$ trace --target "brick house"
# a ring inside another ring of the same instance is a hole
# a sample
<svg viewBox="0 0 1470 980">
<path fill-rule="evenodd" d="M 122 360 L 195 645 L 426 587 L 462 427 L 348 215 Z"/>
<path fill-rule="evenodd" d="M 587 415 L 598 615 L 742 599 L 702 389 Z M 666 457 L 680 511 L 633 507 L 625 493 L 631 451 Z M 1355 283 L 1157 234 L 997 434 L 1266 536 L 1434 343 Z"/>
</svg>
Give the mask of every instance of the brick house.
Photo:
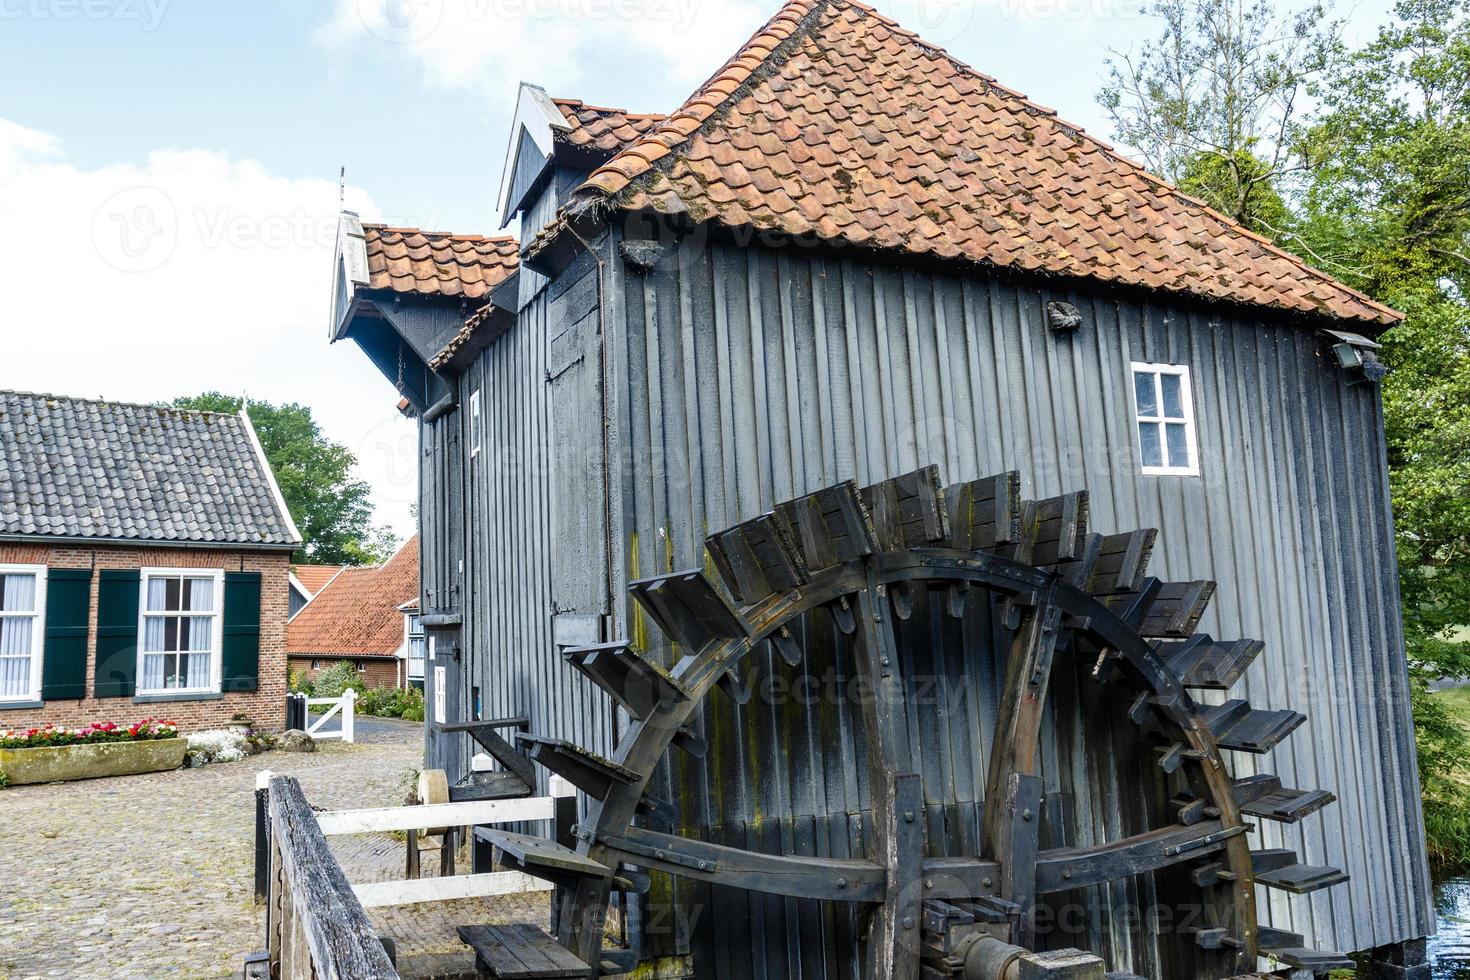
<svg viewBox="0 0 1470 980">
<path fill-rule="evenodd" d="M 361 679 L 369 687 L 423 687 L 424 637 L 418 626 L 419 540 L 415 535 L 388 561 L 379 566 L 345 568 L 331 578 L 289 621 L 287 635 L 289 670 L 310 681 L 338 661 L 354 661 Z"/>
<path fill-rule="evenodd" d="M 263 728 L 279 728 L 283 715 L 289 558 L 301 541 L 247 416 L 5 391 L 0 392 L 0 683 L 0 727 L 15 728 L 51 723 L 74 726 L 101 719 L 126 724 L 151 715 L 172 718 L 185 730 L 211 729 L 243 714 Z"/>
</svg>

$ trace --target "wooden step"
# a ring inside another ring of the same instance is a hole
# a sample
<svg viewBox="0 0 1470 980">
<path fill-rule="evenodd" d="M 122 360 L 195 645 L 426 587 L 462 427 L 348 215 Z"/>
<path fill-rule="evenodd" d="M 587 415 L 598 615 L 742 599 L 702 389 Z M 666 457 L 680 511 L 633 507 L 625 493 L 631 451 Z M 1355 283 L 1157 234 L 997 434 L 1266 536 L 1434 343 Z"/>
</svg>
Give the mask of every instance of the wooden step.
<svg viewBox="0 0 1470 980">
<path fill-rule="evenodd" d="M 642 579 L 628 584 L 629 592 L 667 636 L 691 652 L 699 650 L 712 641 L 747 636 L 748 629 L 740 615 L 705 576 L 701 570 L 687 570 Z"/>
<path fill-rule="evenodd" d="M 1338 869 L 1322 866 L 1311 866 L 1300 863 L 1295 852 L 1290 849 L 1266 849 L 1251 852 L 1253 872 L 1256 883 L 1296 894 L 1304 894 L 1320 890 L 1347 881 L 1349 876 Z"/>
<path fill-rule="evenodd" d="M 613 783 L 632 784 L 640 777 L 633 771 L 566 741 L 521 732 L 518 738 L 532 760 L 566 779 L 587 795 L 599 800 L 605 800 Z"/>
<path fill-rule="evenodd" d="M 1262 926 L 1258 931 L 1258 951 L 1260 956 L 1273 958 L 1288 966 L 1317 974 L 1336 969 L 1352 969 L 1355 965 L 1352 959 L 1341 953 L 1315 950 L 1304 947 L 1303 935 Z"/>
<path fill-rule="evenodd" d="M 491 844 L 500 851 L 502 863 L 515 870 L 559 884 L 565 884 L 589 878 L 608 879 L 614 875 L 611 869 L 551 840 L 502 830 L 494 827 L 480 826 L 475 831 L 477 838 Z"/>
<path fill-rule="evenodd" d="M 948 516 L 945 511 L 938 467 L 932 465 L 865 487 L 860 492 L 860 497 L 868 511 L 879 550 L 892 552 L 917 547 L 936 547 L 948 538 Z"/>
<path fill-rule="evenodd" d="M 1236 800 L 1242 813 L 1283 823 L 1295 823 L 1335 801 L 1335 795 L 1325 790 L 1300 790 L 1281 786 L 1279 778 L 1273 775 L 1258 775 L 1237 780 L 1233 785 Z"/>
<path fill-rule="evenodd" d="M 1159 642 L 1156 647 L 1167 664 L 1184 686 L 1198 689 L 1227 690 L 1235 684 L 1261 651 L 1264 644 L 1257 640 L 1216 641 L 1206 634 L 1197 634 L 1184 640 Z"/>
<path fill-rule="evenodd" d="M 1034 510 L 1034 526 L 1031 530 L 1033 537 L 1029 562 L 1038 566 L 1052 566 L 1077 560 L 1083 556 L 1088 534 L 1089 512 L 1088 495 L 1086 490 L 1071 492 L 1036 502 Z"/>
<path fill-rule="evenodd" d="M 790 530 L 782 519 L 772 512 L 707 537 L 706 548 L 723 581 L 737 602 L 745 606 L 759 602 L 774 594 L 789 592 L 810 580 L 807 569 L 790 536 Z"/>
<path fill-rule="evenodd" d="M 1109 601 L 1109 607 L 1136 627 L 1142 636 L 1160 638 L 1185 638 L 1192 633 L 1206 609 L 1215 589 L 1215 583 L 1201 580 L 1188 582 L 1159 583 L 1156 590 L 1147 589 L 1149 579 L 1138 596 L 1120 595 Z"/>
<path fill-rule="evenodd" d="M 1260 754 L 1270 751 L 1307 720 L 1304 714 L 1288 710 L 1252 709 L 1245 700 L 1235 699 L 1205 710 L 1205 719 L 1221 748 Z"/>
<path fill-rule="evenodd" d="M 1020 476 L 1016 470 L 954 485 L 946 489 L 944 497 L 949 513 L 950 547 L 966 551 L 992 551 L 1016 542 L 1020 534 L 1021 507 Z"/>
<path fill-rule="evenodd" d="M 475 951 L 478 968 L 490 977 L 505 980 L 543 980 L 547 978 L 579 978 L 593 975 L 590 967 L 538 927 L 530 924 L 476 925 L 458 927 L 459 938 Z"/>
<path fill-rule="evenodd" d="M 517 775 L 509 772 L 490 771 L 472 773 L 465 782 L 449 787 L 449 802 L 479 801 L 511 799 L 529 797 L 532 793 L 532 787 Z"/>
<path fill-rule="evenodd" d="M 624 640 L 569 649 L 563 653 L 564 659 L 592 681 L 636 719 L 645 720 L 660 707 L 676 705 L 688 699 L 688 692 L 664 668 L 631 648 Z"/>
<path fill-rule="evenodd" d="M 1098 554 L 1086 586 L 1086 591 L 1097 596 L 1108 596 L 1138 591 L 1142 587 L 1158 530 L 1149 528 L 1102 536 Z"/>
<path fill-rule="evenodd" d="M 850 480 L 777 505 L 774 510 L 784 521 L 790 532 L 791 538 L 806 568 L 812 573 L 871 554 L 875 549 L 875 533 L 866 508 L 862 503 L 855 484 Z"/>
</svg>

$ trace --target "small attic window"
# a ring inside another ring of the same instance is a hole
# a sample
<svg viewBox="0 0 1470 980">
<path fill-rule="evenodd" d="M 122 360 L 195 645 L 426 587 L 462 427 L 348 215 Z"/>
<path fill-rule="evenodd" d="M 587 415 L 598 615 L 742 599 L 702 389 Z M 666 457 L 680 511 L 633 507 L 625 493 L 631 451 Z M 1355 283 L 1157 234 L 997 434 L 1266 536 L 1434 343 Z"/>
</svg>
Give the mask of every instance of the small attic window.
<svg viewBox="0 0 1470 980">
<path fill-rule="evenodd" d="M 1136 428 L 1140 455 L 1141 472 L 1145 475 L 1170 475 L 1193 476 L 1199 473 L 1194 414 L 1189 369 L 1186 365 L 1155 364 L 1134 362 L 1132 368 Z"/>
<path fill-rule="evenodd" d="M 476 389 L 472 393 L 469 400 L 469 431 L 470 453 L 472 458 L 478 455 L 482 447 L 481 398 L 480 390 Z"/>
</svg>

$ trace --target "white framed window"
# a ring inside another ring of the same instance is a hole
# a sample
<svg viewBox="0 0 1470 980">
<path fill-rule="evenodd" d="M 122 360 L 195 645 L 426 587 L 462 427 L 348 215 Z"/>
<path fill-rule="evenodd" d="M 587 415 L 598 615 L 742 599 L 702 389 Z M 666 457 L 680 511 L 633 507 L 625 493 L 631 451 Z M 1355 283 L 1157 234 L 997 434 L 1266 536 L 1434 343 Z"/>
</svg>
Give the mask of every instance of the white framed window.
<svg viewBox="0 0 1470 980">
<path fill-rule="evenodd" d="M 476 389 L 470 396 L 469 405 L 469 430 L 470 454 L 472 458 L 480 452 L 482 444 L 481 399 L 480 390 Z"/>
<path fill-rule="evenodd" d="M 427 650 L 427 640 L 418 614 L 406 614 L 407 668 L 407 678 L 415 680 L 423 680 Z"/>
<path fill-rule="evenodd" d="M 44 639 L 43 618 L 45 607 L 46 567 L 36 565 L 0 565 L 0 701 L 35 701 L 40 699 L 42 651 Z"/>
<path fill-rule="evenodd" d="M 1144 475 L 1199 475 L 1199 465 L 1189 368 L 1185 365 L 1157 364 L 1134 362 L 1132 368 L 1134 408 L 1141 469 Z"/>
<path fill-rule="evenodd" d="M 145 568 L 141 571 L 140 636 L 137 693 L 142 694 L 213 693 L 220 690 L 223 589 L 223 572 L 218 570 Z"/>
</svg>

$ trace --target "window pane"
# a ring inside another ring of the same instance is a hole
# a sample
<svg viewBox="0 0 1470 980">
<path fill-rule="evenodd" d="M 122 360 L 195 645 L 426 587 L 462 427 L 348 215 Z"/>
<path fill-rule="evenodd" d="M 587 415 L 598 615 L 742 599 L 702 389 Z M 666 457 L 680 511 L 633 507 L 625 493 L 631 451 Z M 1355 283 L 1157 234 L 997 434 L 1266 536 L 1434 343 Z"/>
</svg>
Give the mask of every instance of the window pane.
<svg viewBox="0 0 1470 980">
<path fill-rule="evenodd" d="M 34 620 L 29 617 L 8 617 L 0 621 L 0 656 L 30 657 L 32 649 L 32 632 Z"/>
<path fill-rule="evenodd" d="M 8 698 L 25 697 L 31 693 L 30 682 L 30 657 L 8 657 L 0 656 L 0 698 Z"/>
<path fill-rule="evenodd" d="M 209 612 L 214 609 L 214 590 L 215 583 L 213 578 L 192 578 L 188 580 L 189 588 L 186 604 L 184 608 L 193 611 Z"/>
<path fill-rule="evenodd" d="M 32 574 L 11 573 L 0 576 L 0 611 L 9 612 L 36 612 L 36 576 Z"/>
<path fill-rule="evenodd" d="M 176 611 L 183 608 L 181 600 L 182 583 L 180 579 L 171 577 L 165 580 L 166 596 L 164 608 L 171 611 Z"/>
<path fill-rule="evenodd" d="M 143 661 L 143 670 L 142 689 L 147 690 L 158 690 L 164 688 L 164 656 L 160 654 L 145 654 Z"/>
<path fill-rule="evenodd" d="M 1162 391 L 1163 413 L 1166 418 L 1181 419 L 1185 417 L 1183 408 L 1182 399 L 1181 379 L 1179 375 L 1169 374 L 1160 374 L 1159 378 Z"/>
<path fill-rule="evenodd" d="M 1137 414 L 1142 417 L 1154 417 L 1158 416 L 1155 382 L 1155 375 L 1147 372 L 1135 372 L 1135 386 L 1137 409 Z"/>
<path fill-rule="evenodd" d="M 1138 426 L 1139 430 L 1142 465 L 1150 467 L 1164 466 L 1158 423 L 1140 422 Z"/>
<path fill-rule="evenodd" d="M 146 607 L 148 611 L 164 611 L 167 607 L 167 591 L 168 581 L 163 578 L 154 577 L 148 580 L 147 591 L 147 603 Z"/>
<path fill-rule="evenodd" d="M 212 635 L 213 617 L 190 617 L 181 621 L 181 648 L 197 652 L 201 651 L 208 652 L 212 647 Z"/>
<path fill-rule="evenodd" d="M 210 659 L 208 653 L 197 652 L 179 657 L 179 687 L 194 688 L 206 687 L 210 685 L 209 667 Z"/>
<path fill-rule="evenodd" d="M 1181 423 L 1169 423 L 1165 425 L 1169 463 L 1170 467 L 1189 467 L 1189 458 L 1186 435 L 1186 426 Z"/>
</svg>

